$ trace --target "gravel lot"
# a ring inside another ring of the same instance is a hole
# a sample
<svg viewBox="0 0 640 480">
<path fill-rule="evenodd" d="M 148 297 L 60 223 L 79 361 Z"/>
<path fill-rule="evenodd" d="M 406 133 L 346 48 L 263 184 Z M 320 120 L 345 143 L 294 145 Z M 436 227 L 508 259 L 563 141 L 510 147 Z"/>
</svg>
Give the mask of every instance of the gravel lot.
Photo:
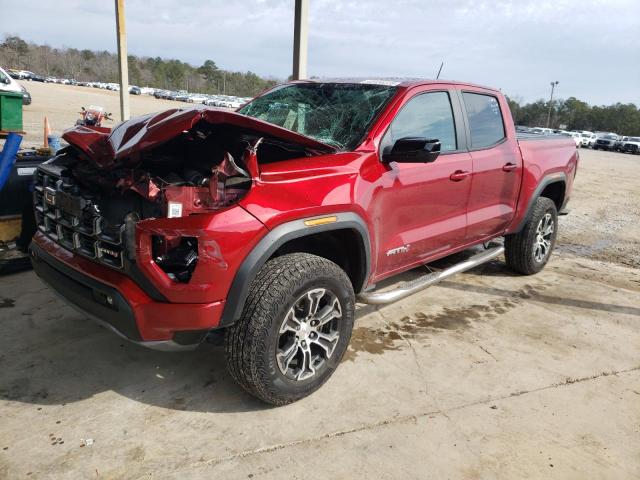
<svg viewBox="0 0 640 480">
<path fill-rule="evenodd" d="M 105 126 L 110 127 L 119 120 L 119 92 L 87 87 L 22 81 L 21 83 L 25 86 L 32 96 L 32 104 L 23 108 L 23 118 L 24 128 L 27 133 L 24 144 L 31 145 L 41 145 L 43 140 L 44 116 L 48 118 L 53 133 L 60 135 L 66 129 L 74 125 L 76 120 L 80 118 L 79 112 L 83 106 L 95 105 L 104 107 L 106 112 L 113 113 L 114 122 L 106 122 Z M 130 109 L 132 117 L 169 108 L 184 107 L 190 105 L 186 103 L 157 99 L 148 95 L 130 95 Z"/>
<path fill-rule="evenodd" d="M 128 344 L 66 306 L 30 272 L 0 278 L 0 296 L 0 478 L 152 478 L 173 479 L 196 478 L 395 478 L 474 479 L 479 478 L 640 479 L 640 156 L 583 151 L 569 216 L 561 217 L 559 246 L 545 271 L 530 277 L 515 276 L 498 260 L 384 308 L 360 307 L 349 353 L 332 379 L 314 395 L 288 407 L 269 408 L 241 392 L 225 371 L 222 347 L 207 344 L 192 353 L 159 353 Z M 80 87 L 28 85 L 35 102 L 26 115 L 34 121 L 47 110 L 56 130 L 75 121 L 74 110 L 94 101 L 115 110 L 117 95 Z M 177 104 L 144 97 L 132 99 L 135 113 Z M 41 87 L 62 92 L 45 108 Z"/>
</svg>

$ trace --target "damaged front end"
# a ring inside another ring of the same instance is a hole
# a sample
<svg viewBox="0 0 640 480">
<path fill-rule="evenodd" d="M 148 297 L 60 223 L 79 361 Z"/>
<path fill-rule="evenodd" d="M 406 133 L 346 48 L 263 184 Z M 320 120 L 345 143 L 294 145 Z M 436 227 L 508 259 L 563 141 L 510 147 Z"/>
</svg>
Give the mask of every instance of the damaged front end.
<svg viewBox="0 0 640 480">
<path fill-rule="evenodd" d="M 186 221 L 180 220 L 221 211 L 234 205 L 245 196 L 259 175 L 259 164 L 332 152 L 335 148 L 310 138 L 271 124 L 235 113 L 205 108 L 171 110 L 121 123 L 110 132 L 79 126 L 64 133 L 63 138 L 70 144 L 53 160 L 42 165 L 36 173 L 34 198 L 36 219 L 40 232 L 68 250 L 114 269 L 128 271 L 128 265 L 146 262 L 146 269 L 163 285 L 211 282 L 204 274 L 197 280 L 196 270 L 201 262 L 214 262 L 219 267 L 225 265 L 220 246 L 207 232 L 208 221 Z"/>
</svg>

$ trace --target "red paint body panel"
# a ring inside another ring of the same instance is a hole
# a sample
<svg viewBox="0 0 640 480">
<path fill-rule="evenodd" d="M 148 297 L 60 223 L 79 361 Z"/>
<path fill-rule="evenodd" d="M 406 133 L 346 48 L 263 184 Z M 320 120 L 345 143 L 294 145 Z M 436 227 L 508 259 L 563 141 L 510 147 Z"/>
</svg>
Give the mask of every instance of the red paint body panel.
<svg viewBox="0 0 640 480">
<path fill-rule="evenodd" d="M 540 182 L 547 176 L 554 176 L 560 179 L 566 179 L 565 204 L 570 199 L 573 183 L 577 170 L 579 155 L 577 149 L 572 150 L 568 148 L 572 140 L 561 138 L 541 141 L 524 139 L 519 141 L 519 145 L 524 165 L 522 183 L 515 214 L 508 228 L 506 234 L 514 231 L 521 223 L 525 219 L 527 206 Z M 567 151 L 572 152 L 567 160 Z"/>
<path fill-rule="evenodd" d="M 200 121 L 231 124 L 302 145 L 317 152 L 314 156 L 259 165 L 259 172 L 246 196 L 235 206 L 212 213 L 140 221 L 136 227 L 137 262 L 141 270 L 170 303 L 155 303 L 128 277 L 70 253 L 38 234 L 34 241 L 71 267 L 118 289 L 132 304 L 144 340 L 170 338 L 173 331 L 215 328 L 231 284 L 242 262 L 267 232 L 288 221 L 352 211 L 361 217 L 369 231 L 371 254 L 370 274 L 364 287 L 394 274 L 448 255 L 474 244 L 514 231 L 525 217 L 530 200 L 540 182 L 549 175 L 566 176 L 566 198 L 570 195 L 578 159 L 572 139 L 517 140 L 506 100 L 499 91 L 465 84 L 438 81 L 403 84 L 371 128 L 362 144 L 352 152 L 336 152 L 335 148 L 299 134 L 243 115 L 212 109 L 173 110 L 132 120 L 116 127 L 110 135 L 79 128 L 67 131 L 63 137 L 104 168 L 133 159 L 138 153 L 164 142 Z M 382 163 L 377 148 L 391 121 L 406 102 L 415 95 L 433 90 L 448 90 L 454 97 L 460 89 L 497 96 L 504 120 L 506 139 L 492 148 L 443 154 L 431 164 Z M 186 236 L 198 237 L 199 262 L 189 283 L 175 283 L 154 263 L 151 252 L 151 235 Z M 389 251 L 408 244 L 407 253 L 389 256 Z M 470 173 L 452 180 L 451 175 L 461 171 Z"/>
<path fill-rule="evenodd" d="M 133 311 L 140 335 L 146 341 L 170 340 L 174 333 L 180 331 L 196 331 L 214 328 L 218 323 L 224 307 L 224 301 L 218 301 L 202 303 L 173 303 L 157 302 L 152 299 L 132 280 L 126 275 L 76 255 L 62 247 L 38 232 L 33 238 L 33 242 L 58 260 L 92 278 L 119 291 L 126 299 Z"/>
<path fill-rule="evenodd" d="M 320 152 L 335 152 L 335 148 L 314 139 L 260 120 L 224 110 L 201 106 L 196 106 L 185 109 L 173 109 L 132 119 L 115 126 L 110 133 L 80 126 L 72 128 L 64 132 L 63 139 L 83 152 L 100 167 L 107 169 L 113 167 L 126 158 L 131 165 L 135 162 L 141 152 L 154 148 L 175 137 L 182 132 L 191 128 L 201 120 L 211 124 L 223 124 L 237 126 L 269 136 L 301 145 Z"/>
<path fill-rule="evenodd" d="M 268 232 L 263 224 L 238 205 L 212 214 L 202 214 L 176 218 L 167 218 L 139 221 L 136 227 L 137 257 L 136 263 L 156 287 L 170 302 L 181 303 L 208 303 L 224 300 L 234 276 L 241 263 L 255 245 Z M 171 280 L 157 265 L 152 259 L 151 244 L 152 235 L 197 237 L 198 241 L 198 262 L 189 283 L 177 283 Z"/>
</svg>

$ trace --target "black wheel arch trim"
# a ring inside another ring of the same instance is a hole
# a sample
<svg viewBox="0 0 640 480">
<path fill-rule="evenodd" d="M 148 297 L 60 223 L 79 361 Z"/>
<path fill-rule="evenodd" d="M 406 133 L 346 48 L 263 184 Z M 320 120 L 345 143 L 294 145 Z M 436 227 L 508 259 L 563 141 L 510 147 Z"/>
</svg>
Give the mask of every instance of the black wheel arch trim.
<svg viewBox="0 0 640 480">
<path fill-rule="evenodd" d="M 567 175 L 563 172 L 557 172 L 544 176 L 534 191 L 529 200 L 527 207 L 526 214 L 514 230 L 509 233 L 516 233 L 522 230 L 530 217 L 536 201 L 547 186 L 554 183 L 564 183 L 566 188 L 567 182 Z M 562 206 L 559 210 L 560 211 L 565 208 L 568 198 L 565 191 L 565 197 Z"/>
<path fill-rule="evenodd" d="M 288 241 L 323 232 L 348 229 L 355 230 L 359 234 L 364 252 L 364 272 L 361 285 L 354 285 L 354 290 L 360 291 L 366 284 L 370 274 L 371 258 L 371 246 L 369 232 L 365 222 L 358 214 L 351 212 L 343 212 L 341 213 L 328 213 L 320 217 L 332 216 L 336 216 L 336 221 L 314 226 L 305 225 L 305 221 L 319 217 L 317 216 L 300 219 L 284 223 L 276 227 L 264 236 L 245 258 L 236 273 L 228 293 L 220 322 L 218 328 L 226 327 L 232 324 L 241 316 L 251 283 L 260 269 L 275 252 Z"/>
</svg>

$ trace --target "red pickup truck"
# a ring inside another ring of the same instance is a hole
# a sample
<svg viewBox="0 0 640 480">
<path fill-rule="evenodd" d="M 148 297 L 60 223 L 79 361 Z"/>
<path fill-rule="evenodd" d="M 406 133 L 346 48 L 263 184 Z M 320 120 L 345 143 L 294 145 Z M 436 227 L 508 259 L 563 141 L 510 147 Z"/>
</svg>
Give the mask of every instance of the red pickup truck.
<svg viewBox="0 0 640 480">
<path fill-rule="evenodd" d="M 356 302 L 388 303 L 504 253 L 508 266 L 524 275 L 539 272 L 548 261 L 557 235 L 557 216 L 567 205 L 579 157 L 572 139 L 562 137 L 517 138 L 507 102 L 499 90 L 449 81 L 353 81 L 299 81 L 276 86 L 234 112 L 210 108 L 173 109 L 133 119 L 109 129 L 78 126 L 63 134 L 69 146 L 36 170 L 34 200 L 38 229 L 30 248 L 34 271 L 68 301 L 115 332 L 141 345 L 166 350 L 194 348 L 209 335 L 223 331 L 229 374 L 250 393 L 277 406 L 300 399 L 322 386 L 338 365 L 350 341 Z M 375 290 L 381 280 L 463 250 L 483 245 L 486 249 L 464 261 L 391 290 Z"/>
</svg>

